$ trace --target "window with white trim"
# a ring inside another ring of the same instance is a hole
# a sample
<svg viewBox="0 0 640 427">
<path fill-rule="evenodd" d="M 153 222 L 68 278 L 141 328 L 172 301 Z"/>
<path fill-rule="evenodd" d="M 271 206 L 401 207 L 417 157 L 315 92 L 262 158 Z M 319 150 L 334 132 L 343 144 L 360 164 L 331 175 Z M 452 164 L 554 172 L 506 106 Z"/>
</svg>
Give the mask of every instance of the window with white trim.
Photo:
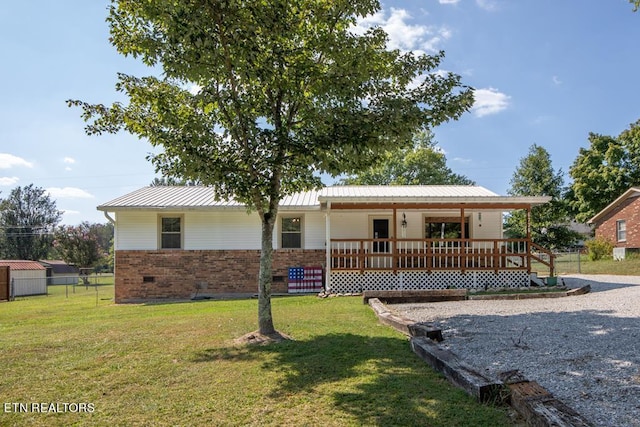
<svg viewBox="0 0 640 427">
<path fill-rule="evenodd" d="M 626 241 L 626 221 L 624 220 L 619 220 L 617 221 L 616 222 L 616 229 L 617 241 Z"/>
<path fill-rule="evenodd" d="M 176 217 L 168 217 L 160 217 L 160 249 L 182 249 L 182 218 L 178 216 Z"/>
<path fill-rule="evenodd" d="M 294 249 L 302 248 L 302 216 L 297 216 L 293 217 L 281 217 L 281 247 L 285 249 L 289 248 Z"/>
</svg>

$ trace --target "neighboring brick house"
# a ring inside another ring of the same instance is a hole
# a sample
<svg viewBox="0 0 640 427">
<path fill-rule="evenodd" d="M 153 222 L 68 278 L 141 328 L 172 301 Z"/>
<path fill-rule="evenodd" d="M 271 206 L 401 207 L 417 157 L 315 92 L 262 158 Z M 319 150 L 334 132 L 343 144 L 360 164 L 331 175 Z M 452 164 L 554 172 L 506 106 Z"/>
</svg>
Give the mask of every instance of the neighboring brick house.
<svg viewBox="0 0 640 427">
<path fill-rule="evenodd" d="M 504 239 L 502 233 L 502 213 L 516 209 L 530 210 L 532 206 L 548 203 L 549 197 L 518 197 L 500 196 L 484 188 L 475 186 L 337 186 L 290 195 L 281 200 L 273 237 L 273 293 L 294 292 L 305 285 L 304 281 L 313 276 L 330 292 L 345 293 L 367 290 L 416 289 L 439 289 L 449 287 L 528 286 L 532 252 L 530 239 Z M 168 298 L 183 299 L 230 294 L 256 294 L 261 242 L 261 223 L 257 213 L 247 213 L 246 207 L 234 201 L 216 200 L 213 188 L 192 186 L 176 187 L 146 187 L 98 206 L 114 224 L 115 266 L 115 302 L 130 302 Z"/>
<path fill-rule="evenodd" d="M 595 238 L 602 238 L 608 240 L 613 243 L 615 248 L 623 248 L 626 250 L 640 250 L 640 187 L 632 187 L 610 204 L 592 218 L 589 223 L 594 225 L 595 233 Z M 624 251 L 613 249 L 618 254 L 623 254 Z"/>
</svg>

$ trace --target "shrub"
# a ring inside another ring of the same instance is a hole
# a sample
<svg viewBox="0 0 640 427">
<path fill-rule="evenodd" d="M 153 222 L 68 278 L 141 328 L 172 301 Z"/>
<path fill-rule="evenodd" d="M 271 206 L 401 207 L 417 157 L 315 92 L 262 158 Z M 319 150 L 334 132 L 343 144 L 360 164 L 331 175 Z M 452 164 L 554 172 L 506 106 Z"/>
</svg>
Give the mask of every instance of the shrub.
<svg viewBox="0 0 640 427">
<path fill-rule="evenodd" d="M 596 238 L 585 242 L 588 250 L 589 260 L 596 261 L 606 257 L 610 257 L 612 254 L 614 246 L 609 240 L 602 238 Z"/>
</svg>

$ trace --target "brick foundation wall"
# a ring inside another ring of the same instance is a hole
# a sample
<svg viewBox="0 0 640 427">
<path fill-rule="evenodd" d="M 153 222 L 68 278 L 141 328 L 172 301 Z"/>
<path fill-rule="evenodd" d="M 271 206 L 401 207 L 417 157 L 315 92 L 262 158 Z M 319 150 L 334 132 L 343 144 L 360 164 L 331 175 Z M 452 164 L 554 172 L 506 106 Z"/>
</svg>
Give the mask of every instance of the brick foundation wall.
<svg viewBox="0 0 640 427">
<path fill-rule="evenodd" d="M 640 198 L 634 197 L 626 200 L 614 211 L 609 214 L 596 224 L 595 235 L 598 238 L 604 238 L 610 241 L 617 247 L 636 248 L 640 248 Z M 617 220 L 626 220 L 626 241 L 622 242 L 617 242 L 616 225 Z"/>
<path fill-rule="evenodd" d="M 206 288 L 198 291 L 200 295 L 223 294 L 254 294 L 258 292 L 259 250 L 196 250 L 192 251 L 170 250 L 147 251 L 143 250 L 120 250 L 115 252 L 115 303 L 162 299 L 188 299 L 194 296 L 197 284 L 206 284 Z M 273 275 L 276 279 L 272 286 L 272 293 L 287 293 L 288 268 L 295 266 L 312 266 L 325 265 L 325 250 L 274 250 L 273 259 Z"/>
</svg>

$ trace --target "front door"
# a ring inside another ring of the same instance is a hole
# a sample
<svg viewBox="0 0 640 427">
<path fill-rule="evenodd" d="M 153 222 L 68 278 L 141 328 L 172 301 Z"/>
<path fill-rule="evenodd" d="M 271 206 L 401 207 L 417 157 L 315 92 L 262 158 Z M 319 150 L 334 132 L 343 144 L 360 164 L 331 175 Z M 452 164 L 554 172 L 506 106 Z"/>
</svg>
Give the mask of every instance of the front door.
<svg viewBox="0 0 640 427">
<path fill-rule="evenodd" d="M 389 239 L 389 219 L 373 219 L 373 239 Z M 372 252 L 377 253 L 385 253 L 389 252 L 389 242 L 382 242 L 374 241 L 373 244 Z"/>
<path fill-rule="evenodd" d="M 373 239 L 371 250 L 372 254 L 391 254 L 391 246 L 389 241 L 380 241 L 376 239 L 389 239 L 391 236 L 390 224 L 391 222 L 389 218 L 372 218 L 371 229 Z M 387 269 L 392 267 L 392 256 L 373 255 L 369 261 L 369 266 L 372 268 Z"/>
</svg>

